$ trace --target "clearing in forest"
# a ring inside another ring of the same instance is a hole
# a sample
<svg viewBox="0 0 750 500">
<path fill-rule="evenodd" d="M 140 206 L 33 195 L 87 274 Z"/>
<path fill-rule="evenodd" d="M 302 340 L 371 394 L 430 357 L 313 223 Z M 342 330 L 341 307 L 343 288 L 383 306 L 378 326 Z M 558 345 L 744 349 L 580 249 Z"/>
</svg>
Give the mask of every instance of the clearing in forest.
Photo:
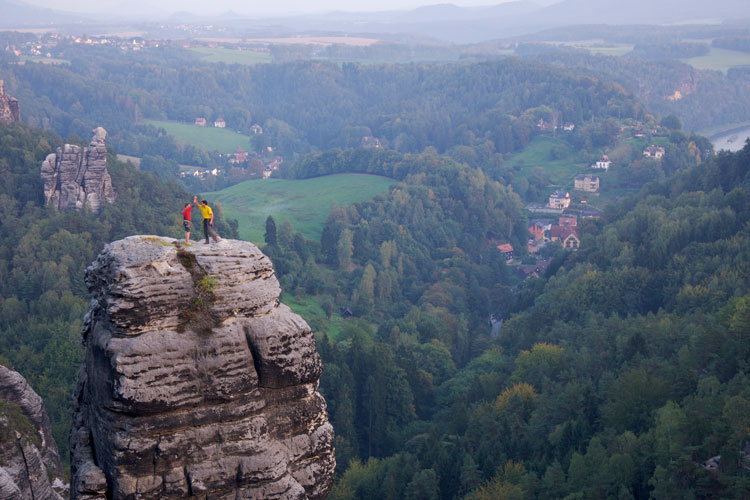
<svg viewBox="0 0 750 500">
<path fill-rule="evenodd" d="M 240 237 L 257 244 L 264 244 L 265 220 L 272 215 L 279 229 L 284 219 L 289 219 L 295 231 L 302 233 L 308 239 L 319 240 L 332 203 L 342 205 L 369 200 L 376 195 L 386 193 L 391 185 L 396 183 L 394 179 L 366 174 L 336 174 L 326 176 L 300 180 L 270 179 L 246 181 L 216 192 L 201 194 L 211 204 L 217 202 L 221 203 L 225 216 L 238 220 Z"/>
<path fill-rule="evenodd" d="M 225 128 L 217 128 L 209 126 L 203 127 L 190 124 L 171 121 L 143 120 L 144 123 L 165 129 L 168 134 L 173 136 L 177 141 L 210 151 L 216 150 L 222 153 L 234 153 L 238 146 L 248 151 L 250 148 L 250 137 Z"/>
</svg>

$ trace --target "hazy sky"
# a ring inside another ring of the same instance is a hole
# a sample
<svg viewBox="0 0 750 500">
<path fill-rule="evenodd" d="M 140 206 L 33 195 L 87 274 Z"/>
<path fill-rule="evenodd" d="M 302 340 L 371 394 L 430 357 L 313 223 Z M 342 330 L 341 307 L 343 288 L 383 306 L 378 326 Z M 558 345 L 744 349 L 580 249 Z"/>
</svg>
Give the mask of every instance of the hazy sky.
<svg viewBox="0 0 750 500">
<path fill-rule="evenodd" d="M 161 0 L 157 2 L 146 0 L 24 0 L 29 3 L 60 10 L 92 12 L 109 11 L 125 5 L 124 10 L 145 10 L 149 6 L 163 12 L 187 11 L 200 14 L 225 12 L 229 10 L 245 14 L 268 15 L 288 15 L 331 11 L 336 10 L 352 12 L 394 10 L 406 10 L 425 5 L 445 3 L 468 7 L 500 4 L 510 0 L 379 0 L 375 1 L 351 0 L 318 0 L 313 2 L 301 0 L 268 0 L 264 1 L 218 0 Z M 552 2 L 542 0 L 541 4 Z"/>
</svg>

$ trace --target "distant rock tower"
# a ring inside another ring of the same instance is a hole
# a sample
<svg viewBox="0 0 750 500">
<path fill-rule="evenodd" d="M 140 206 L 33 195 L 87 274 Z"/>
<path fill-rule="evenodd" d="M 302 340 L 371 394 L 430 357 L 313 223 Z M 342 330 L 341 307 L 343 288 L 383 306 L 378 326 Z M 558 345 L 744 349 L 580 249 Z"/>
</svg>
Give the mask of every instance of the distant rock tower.
<svg viewBox="0 0 750 500">
<path fill-rule="evenodd" d="M 20 121 L 20 109 L 18 100 L 6 94 L 5 93 L 4 81 L 0 79 L 0 123 L 8 123 Z"/>
<path fill-rule="evenodd" d="M 41 177 L 44 183 L 44 195 L 47 204 L 59 210 L 80 210 L 87 206 L 97 213 L 105 203 L 114 203 L 116 196 L 109 174 L 106 167 L 107 157 L 106 144 L 107 132 L 101 126 L 93 130 L 94 134 L 88 148 L 84 150 L 80 146 L 67 144 L 48 155 L 41 167 Z"/>
</svg>

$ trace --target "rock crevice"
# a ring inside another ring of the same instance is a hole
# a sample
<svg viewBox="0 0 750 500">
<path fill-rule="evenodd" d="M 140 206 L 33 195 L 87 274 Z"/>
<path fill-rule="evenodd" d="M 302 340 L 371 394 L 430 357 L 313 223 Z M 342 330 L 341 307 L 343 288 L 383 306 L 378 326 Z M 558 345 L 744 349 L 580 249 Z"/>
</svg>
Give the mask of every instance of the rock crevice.
<svg viewBox="0 0 750 500">
<path fill-rule="evenodd" d="M 87 360 L 79 373 L 71 435 L 72 465 L 72 499 L 173 499 L 192 498 L 323 499 L 330 489 L 335 465 L 332 428 L 327 418 L 325 401 L 317 390 L 322 367 L 309 326 L 279 301 L 280 289 L 269 259 L 250 243 L 227 240 L 215 245 L 181 246 L 176 240 L 151 236 L 135 236 L 109 244 L 88 269 L 86 281 L 93 298 L 82 331 Z M 184 319 L 197 311 L 213 318 L 209 326 Z M 204 287 L 210 289 L 211 301 L 195 291 Z"/>
</svg>

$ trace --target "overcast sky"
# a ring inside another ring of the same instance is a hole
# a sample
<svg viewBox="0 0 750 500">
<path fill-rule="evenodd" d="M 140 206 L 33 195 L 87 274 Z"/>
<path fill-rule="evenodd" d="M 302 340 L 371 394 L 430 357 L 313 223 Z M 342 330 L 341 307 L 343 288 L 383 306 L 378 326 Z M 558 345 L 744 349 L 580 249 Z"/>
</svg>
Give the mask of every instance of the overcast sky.
<svg viewBox="0 0 750 500">
<path fill-rule="evenodd" d="M 252 0 L 248 1 L 234 0 L 161 0 L 157 2 L 146 0 L 87 0 L 24 0 L 29 3 L 59 10 L 86 12 L 110 11 L 124 4 L 126 10 L 133 10 L 137 5 L 137 10 L 144 10 L 149 6 L 163 12 L 187 11 L 200 14 L 221 13 L 230 10 L 244 14 L 267 15 L 288 15 L 325 12 L 337 10 L 351 12 L 360 12 L 394 10 L 407 10 L 426 5 L 445 3 L 468 7 L 500 4 L 511 0 L 381 0 L 374 1 L 352 0 L 317 0 L 313 2 L 301 0 L 270 0 L 262 1 Z M 543 0 L 535 3 L 545 4 L 553 2 Z"/>
</svg>

